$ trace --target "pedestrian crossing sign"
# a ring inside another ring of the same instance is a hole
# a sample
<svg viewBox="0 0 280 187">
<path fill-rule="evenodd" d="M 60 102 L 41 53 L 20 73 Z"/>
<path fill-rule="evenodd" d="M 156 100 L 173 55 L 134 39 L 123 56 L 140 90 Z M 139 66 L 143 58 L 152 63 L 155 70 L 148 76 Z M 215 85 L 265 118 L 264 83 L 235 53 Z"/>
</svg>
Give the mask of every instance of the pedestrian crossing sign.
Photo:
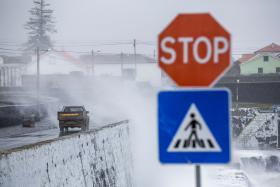
<svg viewBox="0 0 280 187">
<path fill-rule="evenodd" d="M 230 113 L 229 115 L 230 100 L 229 91 L 225 89 L 210 89 L 212 90 L 168 91 L 160 92 L 158 96 L 158 113 L 159 145 L 159 151 L 160 161 L 163 163 L 228 163 L 230 160 Z"/>
</svg>

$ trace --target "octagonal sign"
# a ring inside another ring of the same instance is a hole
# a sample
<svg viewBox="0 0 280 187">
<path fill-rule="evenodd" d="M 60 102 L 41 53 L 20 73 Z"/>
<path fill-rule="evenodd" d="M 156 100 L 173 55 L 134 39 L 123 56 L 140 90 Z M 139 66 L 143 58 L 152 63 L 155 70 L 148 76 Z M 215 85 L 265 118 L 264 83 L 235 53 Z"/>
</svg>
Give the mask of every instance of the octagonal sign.
<svg viewBox="0 0 280 187">
<path fill-rule="evenodd" d="M 160 68 L 174 80 L 179 86 L 198 87 L 204 87 L 213 85 L 216 80 L 231 66 L 231 57 L 230 53 L 231 47 L 230 34 L 209 14 L 180 14 L 159 34 L 158 41 L 158 55 Z"/>
</svg>

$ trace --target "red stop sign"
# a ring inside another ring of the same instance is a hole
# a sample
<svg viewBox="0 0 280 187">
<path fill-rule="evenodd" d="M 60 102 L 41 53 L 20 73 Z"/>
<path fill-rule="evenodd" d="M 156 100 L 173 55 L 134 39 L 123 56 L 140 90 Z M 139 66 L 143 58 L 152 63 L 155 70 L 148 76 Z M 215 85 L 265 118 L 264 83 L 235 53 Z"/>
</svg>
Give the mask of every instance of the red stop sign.
<svg viewBox="0 0 280 187">
<path fill-rule="evenodd" d="M 159 66 L 180 86 L 200 87 L 212 85 L 223 73 L 231 64 L 231 59 L 230 50 L 231 46 L 230 41 L 230 34 L 209 14 L 179 14 L 160 34 L 158 38 Z"/>
</svg>

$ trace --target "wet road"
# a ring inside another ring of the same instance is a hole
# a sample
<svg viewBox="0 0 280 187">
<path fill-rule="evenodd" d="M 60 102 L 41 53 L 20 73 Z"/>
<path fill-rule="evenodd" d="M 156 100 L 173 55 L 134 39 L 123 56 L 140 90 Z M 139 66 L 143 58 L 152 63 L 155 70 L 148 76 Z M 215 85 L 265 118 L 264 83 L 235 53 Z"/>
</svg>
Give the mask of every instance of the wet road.
<svg viewBox="0 0 280 187">
<path fill-rule="evenodd" d="M 72 129 L 67 132 L 60 133 L 59 129 L 57 128 L 53 128 L 55 129 L 51 129 L 45 130 L 29 133 L 17 135 L 14 135 L 7 137 L 0 138 L 0 151 L 4 151 L 9 149 L 14 148 L 20 147 L 26 145 L 44 141 L 53 139 L 57 138 L 61 136 L 65 136 L 76 133 L 80 132 L 80 130 L 78 128 L 74 129 Z"/>
<path fill-rule="evenodd" d="M 9 127 L 9 129 L 2 128 L 0 131 L 2 131 L 0 134 L 0 147 L 0 152 L 2 151 L 6 151 L 13 148 L 17 148 L 22 146 L 36 143 L 40 142 L 57 138 L 63 136 L 67 136 L 72 134 L 81 132 L 79 128 L 73 128 L 68 131 L 61 133 L 60 132 L 58 127 L 57 127 L 48 120 L 42 122 L 33 128 L 24 128 L 20 126 Z M 98 129 L 99 128 L 116 122 L 123 121 L 121 120 L 108 120 L 107 118 L 107 120 L 103 122 L 95 123 L 94 122 L 90 123 L 90 130 Z M 15 134 L 11 134 L 11 131 L 17 131 L 13 133 Z M 6 135 L 5 133 L 6 130 Z"/>
<path fill-rule="evenodd" d="M 42 141 L 53 139 L 59 137 L 59 129 L 48 129 L 50 130 L 45 130 L 36 132 L 18 135 L 13 135 L 8 137 L 0 138 L 0 150 L 3 151 L 9 149 L 18 147 Z"/>
</svg>

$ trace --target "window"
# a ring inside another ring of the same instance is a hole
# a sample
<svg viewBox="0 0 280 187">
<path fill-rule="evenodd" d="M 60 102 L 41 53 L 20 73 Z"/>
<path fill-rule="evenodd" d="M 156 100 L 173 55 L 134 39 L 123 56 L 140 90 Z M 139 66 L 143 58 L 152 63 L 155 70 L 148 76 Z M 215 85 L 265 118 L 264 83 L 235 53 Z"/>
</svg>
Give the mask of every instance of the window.
<svg viewBox="0 0 280 187">
<path fill-rule="evenodd" d="M 64 111 L 65 112 L 80 112 L 84 111 L 83 107 L 66 107 Z"/>
<path fill-rule="evenodd" d="M 258 73 L 263 73 L 263 68 L 258 68 Z"/>
<path fill-rule="evenodd" d="M 280 73 L 280 67 L 276 67 L 276 73 Z"/>
<path fill-rule="evenodd" d="M 265 62 L 269 61 L 269 56 L 263 56 L 263 61 Z"/>
</svg>

